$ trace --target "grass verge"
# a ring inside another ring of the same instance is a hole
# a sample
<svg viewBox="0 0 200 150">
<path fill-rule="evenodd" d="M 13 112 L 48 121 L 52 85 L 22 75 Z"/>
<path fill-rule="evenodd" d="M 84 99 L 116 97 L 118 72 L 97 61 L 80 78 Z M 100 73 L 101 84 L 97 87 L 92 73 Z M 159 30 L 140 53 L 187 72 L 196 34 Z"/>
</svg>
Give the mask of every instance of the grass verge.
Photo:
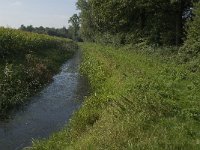
<svg viewBox="0 0 200 150">
<path fill-rule="evenodd" d="M 91 96 L 87 97 L 83 105 L 79 111 L 75 113 L 69 124 L 65 129 L 46 140 L 42 141 L 35 141 L 31 149 L 36 150 L 63 150 L 78 149 L 82 150 L 109 149 L 111 150 L 116 149 L 153 149 L 200 149 L 200 92 L 200 77 L 198 71 L 194 72 L 190 70 L 188 64 L 178 64 L 174 59 L 163 59 L 162 56 L 138 52 L 137 47 L 131 48 L 128 46 L 117 48 L 110 46 L 103 46 L 95 44 L 81 44 L 83 51 L 84 59 L 82 64 L 81 71 L 88 77 L 92 89 Z"/>
</svg>

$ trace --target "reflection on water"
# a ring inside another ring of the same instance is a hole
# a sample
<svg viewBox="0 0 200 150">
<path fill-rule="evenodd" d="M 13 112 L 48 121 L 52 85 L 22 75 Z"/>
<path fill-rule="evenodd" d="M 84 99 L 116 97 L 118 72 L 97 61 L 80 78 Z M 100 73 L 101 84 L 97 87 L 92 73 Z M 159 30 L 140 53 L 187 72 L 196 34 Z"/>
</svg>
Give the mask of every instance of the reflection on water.
<svg viewBox="0 0 200 150">
<path fill-rule="evenodd" d="M 74 111 L 78 109 L 81 105 L 81 101 L 88 93 L 87 87 L 88 87 L 87 81 L 79 74 L 78 70 L 80 62 L 80 52 L 77 52 L 74 57 L 62 66 L 62 71 L 58 75 L 54 76 L 54 81 L 47 87 L 41 92 L 37 95 L 31 98 L 30 103 L 25 106 L 19 111 L 15 113 L 11 119 L 0 123 L 0 150 L 20 150 L 25 147 L 31 145 L 32 139 L 37 139 L 46 138 L 54 132 L 59 130 L 67 123 Z"/>
</svg>

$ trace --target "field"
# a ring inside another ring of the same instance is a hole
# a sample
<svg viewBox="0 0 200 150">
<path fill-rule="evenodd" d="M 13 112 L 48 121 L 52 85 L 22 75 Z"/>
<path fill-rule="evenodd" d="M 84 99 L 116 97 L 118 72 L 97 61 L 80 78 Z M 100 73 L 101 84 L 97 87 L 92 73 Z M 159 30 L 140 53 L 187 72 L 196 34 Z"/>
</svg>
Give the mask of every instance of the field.
<svg viewBox="0 0 200 150">
<path fill-rule="evenodd" d="M 92 90 L 90 96 L 86 98 L 84 103 L 80 110 L 74 114 L 69 125 L 59 133 L 55 134 L 47 140 L 41 141 L 34 141 L 33 150 L 50 150 L 73 149 L 89 149 L 93 150 L 98 149 L 151 149 L 153 150 L 158 149 L 200 149 L 200 105 L 199 101 L 200 97 L 200 78 L 199 71 L 194 69 L 193 63 L 181 64 L 178 60 L 178 56 L 172 57 L 168 55 L 161 56 L 162 49 L 152 49 L 147 47 L 135 46 L 126 46 L 119 48 L 111 46 L 105 46 L 94 44 L 81 44 L 83 52 L 84 58 L 81 69 L 82 73 L 86 75 L 90 82 Z M 169 48 L 164 51 L 173 50 Z"/>
<path fill-rule="evenodd" d="M 7 116 L 7 112 L 15 107 L 20 105 L 25 102 L 28 97 L 34 94 L 46 84 L 51 80 L 53 75 L 58 72 L 60 67 L 67 59 L 73 52 L 77 46 L 73 41 L 65 39 L 30 33 L 12 29 L 4 28 L 0 28 L 0 117 L 1 119 Z"/>
</svg>

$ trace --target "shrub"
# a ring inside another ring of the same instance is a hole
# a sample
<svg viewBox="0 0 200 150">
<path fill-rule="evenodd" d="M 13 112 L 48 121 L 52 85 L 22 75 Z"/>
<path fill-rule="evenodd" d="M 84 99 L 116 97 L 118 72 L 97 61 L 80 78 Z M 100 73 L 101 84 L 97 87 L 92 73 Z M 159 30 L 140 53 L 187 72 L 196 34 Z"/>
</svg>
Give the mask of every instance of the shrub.
<svg viewBox="0 0 200 150">
<path fill-rule="evenodd" d="M 27 98 L 35 93 L 51 80 L 53 75 L 58 71 L 60 66 L 78 46 L 71 40 L 47 36 L 49 35 L 44 35 L 26 32 L 18 30 L 4 28 L 0 28 L 0 119 L 6 116 L 8 111 L 13 108 L 23 103 Z"/>
<path fill-rule="evenodd" d="M 200 27 L 199 29 L 200 21 L 200 2 L 199 2 L 195 4 L 194 11 L 195 17 L 191 20 L 188 22 L 187 37 L 187 38 L 184 44 L 180 50 L 180 55 L 183 59 L 185 61 L 191 60 L 193 58 L 198 56 L 200 52 Z"/>
<path fill-rule="evenodd" d="M 18 30 L 5 28 L 0 28 L 0 58 L 4 58 L 15 57 L 13 56 L 18 55 L 26 53 L 26 54 L 31 52 L 29 51 L 42 51 L 46 49 L 53 48 L 58 49 L 62 48 L 67 44 L 65 43 L 71 42 L 70 40 L 54 37 L 53 37 L 46 35 L 39 34 L 26 32 Z"/>
</svg>

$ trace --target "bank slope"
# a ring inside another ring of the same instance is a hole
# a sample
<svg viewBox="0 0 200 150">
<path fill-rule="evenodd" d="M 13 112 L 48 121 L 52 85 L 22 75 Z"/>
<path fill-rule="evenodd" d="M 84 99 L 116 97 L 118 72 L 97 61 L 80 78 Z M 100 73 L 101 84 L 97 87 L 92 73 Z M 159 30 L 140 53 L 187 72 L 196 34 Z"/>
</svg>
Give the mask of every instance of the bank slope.
<svg viewBox="0 0 200 150">
<path fill-rule="evenodd" d="M 82 65 L 81 70 L 88 78 L 90 82 L 92 91 L 90 96 L 86 98 L 84 103 L 80 110 L 74 114 L 69 125 L 62 131 L 52 136 L 49 140 L 39 141 L 35 141 L 32 149 L 37 150 L 42 150 L 87 149 L 148 149 L 196 149 L 200 148 L 200 92 L 200 79 L 199 72 L 192 72 L 187 64 L 179 64 L 171 59 L 165 59 L 161 56 L 139 52 L 138 48 L 127 46 L 120 48 L 105 46 L 94 44 L 81 44 L 84 59 Z"/>
</svg>

